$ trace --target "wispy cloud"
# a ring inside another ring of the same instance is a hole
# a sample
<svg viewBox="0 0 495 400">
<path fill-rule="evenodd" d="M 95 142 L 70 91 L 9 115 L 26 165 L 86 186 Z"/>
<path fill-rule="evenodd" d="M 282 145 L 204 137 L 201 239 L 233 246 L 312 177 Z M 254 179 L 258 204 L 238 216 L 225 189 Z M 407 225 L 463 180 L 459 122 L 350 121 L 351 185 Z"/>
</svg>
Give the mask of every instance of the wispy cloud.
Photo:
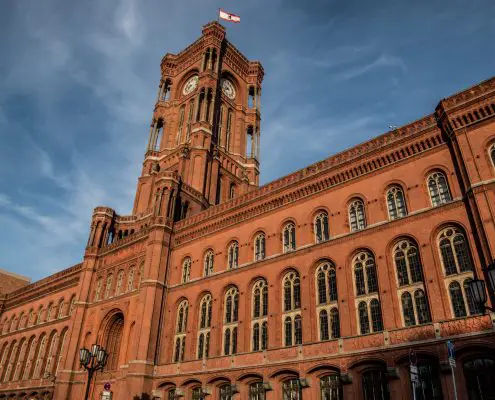
<svg viewBox="0 0 495 400">
<path fill-rule="evenodd" d="M 381 54 L 379 57 L 370 62 L 366 64 L 354 67 L 346 70 L 335 75 L 335 79 L 339 81 L 352 79 L 363 75 L 373 70 L 381 68 L 397 68 L 403 72 L 407 72 L 407 68 L 403 60 L 399 57 L 387 54 Z"/>
</svg>

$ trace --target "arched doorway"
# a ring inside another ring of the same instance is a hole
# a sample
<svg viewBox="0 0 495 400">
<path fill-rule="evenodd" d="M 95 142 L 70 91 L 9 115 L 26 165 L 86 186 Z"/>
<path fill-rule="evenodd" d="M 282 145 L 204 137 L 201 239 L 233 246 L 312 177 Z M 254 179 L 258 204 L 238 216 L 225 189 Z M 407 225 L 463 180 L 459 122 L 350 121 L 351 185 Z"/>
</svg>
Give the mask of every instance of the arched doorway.
<svg viewBox="0 0 495 400">
<path fill-rule="evenodd" d="M 480 355 L 466 359 L 463 363 L 463 369 L 468 396 L 469 400 L 495 400 L 495 357 L 486 354 L 484 355 Z"/>
<path fill-rule="evenodd" d="M 102 325 L 102 335 L 100 340 L 102 345 L 108 353 L 108 359 L 105 368 L 106 371 L 114 371 L 118 369 L 119 365 L 121 345 L 124 325 L 124 314 L 119 310 L 114 310 L 107 315 Z"/>
</svg>

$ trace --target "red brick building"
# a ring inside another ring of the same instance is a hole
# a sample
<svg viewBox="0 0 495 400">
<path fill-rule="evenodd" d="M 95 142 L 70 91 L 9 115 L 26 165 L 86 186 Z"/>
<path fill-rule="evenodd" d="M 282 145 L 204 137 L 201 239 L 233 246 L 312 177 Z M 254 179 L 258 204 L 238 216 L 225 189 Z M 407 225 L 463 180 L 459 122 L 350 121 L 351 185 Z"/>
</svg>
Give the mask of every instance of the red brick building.
<svg viewBox="0 0 495 400">
<path fill-rule="evenodd" d="M 460 399 L 494 399 L 495 348 L 493 316 L 481 314 L 465 287 L 470 278 L 484 278 L 483 269 L 495 256 L 495 78 L 441 100 L 431 114 L 259 188 L 260 101 L 263 69 L 259 62 L 247 60 L 226 38 L 224 28 L 216 22 L 206 25 L 200 38 L 179 54 L 167 54 L 162 60 L 160 85 L 132 215 L 123 216 L 107 206 L 95 208 L 88 242 L 82 263 L 0 297 L 0 399 L 82 399 L 87 375 L 79 364 L 78 349 L 100 343 L 110 353 L 105 371 L 97 373 L 90 397 L 99 400 L 104 382 L 110 382 L 114 399 L 360 399 L 413 399 L 409 352 L 413 350 L 419 377 L 415 399 L 453 399 L 452 373 L 447 360 L 446 340 L 454 341 L 457 353 L 455 379 Z"/>
</svg>

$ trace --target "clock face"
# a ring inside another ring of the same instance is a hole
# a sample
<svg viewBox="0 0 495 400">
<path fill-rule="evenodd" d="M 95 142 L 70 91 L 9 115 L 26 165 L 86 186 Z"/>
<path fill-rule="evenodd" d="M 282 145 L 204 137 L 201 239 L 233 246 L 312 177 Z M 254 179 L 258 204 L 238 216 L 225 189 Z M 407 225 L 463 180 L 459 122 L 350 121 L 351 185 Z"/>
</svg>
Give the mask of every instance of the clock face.
<svg viewBox="0 0 495 400">
<path fill-rule="evenodd" d="M 233 85 L 229 80 L 223 79 L 221 83 L 222 90 L 223 92 L 228 98 L 233 99 L 234 99 L 236 94 L 235 89 Z"/>
<path fill-rule="evenodd" d="M 187 81 L 183 88 L 183 95 L 187 95 L 191 93 L 197 88 L 198 82 L 198 76 L 193 76 Z"/>
</svg>

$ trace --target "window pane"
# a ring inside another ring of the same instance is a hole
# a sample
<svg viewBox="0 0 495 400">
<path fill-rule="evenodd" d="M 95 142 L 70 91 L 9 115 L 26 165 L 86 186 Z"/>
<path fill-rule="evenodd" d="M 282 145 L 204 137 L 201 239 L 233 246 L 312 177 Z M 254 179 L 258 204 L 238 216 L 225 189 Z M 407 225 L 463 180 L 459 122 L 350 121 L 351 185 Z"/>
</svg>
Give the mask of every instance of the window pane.
<svg viewBox="0 0 495 400">
<path fill-rule="evenodd" d="M 366 292 L 365 287 L 364 276 L 364 272 L 361 263 L 357 263 L 355 269 L 355 280 L 357 295 L 364 295 Z"/>
<path fill-rule="evenodd" d="M 328 323 L 328 317 L 326 309 L 319 312 L 320 333 L 320 340 L 328 340 L 329 338 Z"/>
<path fill-rule="evenodd" d="M 283 391 L 283 400 L 301 400 L 301 389 L 300 384 L 298 379 L 292 379 L 284 382 L 282 387 Z"/>
<path fill-rule="evenodd" d="M 407 285 L 409 284 L 409 280 L 407 271 L 407 267 L 404 252 L 402 251 L 397 251 L 395 255 L 395 260 L 396 266 L 399 285 L 400 286 Z"/>
<path fill-rule="evenodd" d="M 301 304 L 300 291 L 300 285 L 299 278 L 296 278 L 294 281 L 294 305 L 295 309 L 296 309 L 300 308 Z"/>
<path fill-rule="evenodd" d="M 224 338 L 224 353 L 225 355 L 229 355 L 230 353 L 230 329 L 226 329 L 225 331 Z"/>
<path fill-rule="evenodd" d="M 443 399 L 440 380 L 437 367 L 433 362 L 423 361 L 418 363 L 418 376 L 419 382 L 414 385 L 415 395 L 415 400 L 441 400 Z"/>
<path fill-rule="evenodd" d="M 450 240 L 445 238 L 440 241 L 440 247 L 442 258 L 444 265 L 446 275 L 451 275 L 457 273 L 457 269 L 452 248 Z"/>
<path fill-rule="evenodd" d="M 368 334 L 369 332 L 369 318 L 368 313 L 367 306 L 365 302 L 360 302 L 358 308 L 359 316 L 360 330 L 361 334 Z"/>
<path fill-rule="evenodd" d="M 414 311 L 412 299 L 410 293 L 406 292 L 404 293 L 403 293 L 401 298 L 403 313 L 405 327 L 410 326 L 417 324 L 416 323 Z"/>
<path fill-rule="evenodd" d="M 267 316 L 268 314 L 268 289 L 267 285 L 265 285 L 262 290 L 263 306 L 263 316 Z"/>
<path fill-rule="evenodd" d="M 290 317 L 286 317 L 284 324 L 285 326 L 285 346 L 291 346 L 292 344 L 292 321 Z"/>
<path fill-rule="evenodd" d="M 340 337 L 340 324 L 339 313 L 337 308 L 333 308 L 330 313 L 331 319 L 331 337 L 335 339 Z"/>
<path fill-rule="evenodd" d="M 257 322 L 253 327 L 253 339 L 252 337 L 253 343 L 253 351 L 257 351 L 259 350 L 260 332 L 259 325 Z"/>
<path fill-rule="evenodd" d="M 368 293 L 374 293 L 378 291 L 378 284 L 376 272 L 376 267 L 373 259 L 370 259 L 366 261 L 366 271 L 368 287 Z"/>
<path fill-rule="evenodd" d="M 467 244 L 463 235 L 459 234 L 455 236 L 454 241 L 454 247 L 460 271 L 463 272 L 472 270 L 472 267 Z"/>
<path fill-rule="evenodd" d="M 453 282 L 449 285 L 449 289 L 454 315 L 456 317 L 464 317 L 467 315 L 463 297 L 461 288 L 458 282 Z"/>
<path fill-rule="evenodd" d="M 474 315 L 482 313 L 482 311 L 474 301 L 471 291 L 469 288 L 469 281 L 471 281 L 471 279 L 466 279 L 463 284 L 464 288 L 464 293 L 465 293 L 468 306 L 469 312 L 470 315 Z"/>
<path fill-rule="evenodd" d="M 318 280 L 317 278 L 318 284 L 318 296 L 319 304 L 323 304 L 327 302 L 326 289 L 325 274 L 321 269 L 318 274 Z"/>
<path fill-rule="evenodd" d="M 264 400 L 265 398 L 265 391 L 263 386 L 263 382 L 258 382 L 250 384 L 249 389 L 249 400 Z"/>
<path fill-rule="evenodd" d="M 372 370 L 362 373 L 362 381 L 364 400 L 388 400 L 389 396 L 388 389 L 384 374 L 382 371 L 376 370 Z"/>
<path fill-rule="evenodd" d="M 427 323 L 431 322 L 431 317 L 427 300 L 424 291 L 420 289 L 417 289 L 414 294 L 416 306 L 416 309 L 418 317 L 418 321 L 420 324 Z"/>
<path fill-rule="evenodd" d="M 320 384 L 321 400 L 343 400 L 342 386 L 339 375 L 335 374 L 336 375 L 332 375 L 326 376 L 320 379 Z"/>
<path fill-rule="evenodd" d="M 335 269 L 331 268 L 330 268 L 328 272 L 328 289 L 329 293 L 330 301 L 337 301 L 337 289 L 336 274 Z"/>
<path fill-rule="evenodd" d="M 372 321 L 373 332 L 378 332 L 383 330 L 383 324 L 382 320 L 381 309 L 379 301 L 377 299 L 373 299 L 370 303 L 370 309 Z"/>
<path fill-rule="evenodd" d="M 261 344 L 261 348 L 262 350 L 266 350 L 268 346 L 268 324 L 266 321 L 262 323 Z"/>
<path fill-rule="evenodd" d="M 422 280 L 422 271 L 421 264 L 419 256 L 418 251 L 415 247 L 411 247 L 408 251 L 407 254 L 412 282 L 414 283 L 423 281 Z"/>
<path fill-rule="evenodd" d="M 295 342 L 296 345 L 301 344 L 302 344 L 302 325 L 301 316 L 297 315 L 294 320 Z"/>
</svg>

